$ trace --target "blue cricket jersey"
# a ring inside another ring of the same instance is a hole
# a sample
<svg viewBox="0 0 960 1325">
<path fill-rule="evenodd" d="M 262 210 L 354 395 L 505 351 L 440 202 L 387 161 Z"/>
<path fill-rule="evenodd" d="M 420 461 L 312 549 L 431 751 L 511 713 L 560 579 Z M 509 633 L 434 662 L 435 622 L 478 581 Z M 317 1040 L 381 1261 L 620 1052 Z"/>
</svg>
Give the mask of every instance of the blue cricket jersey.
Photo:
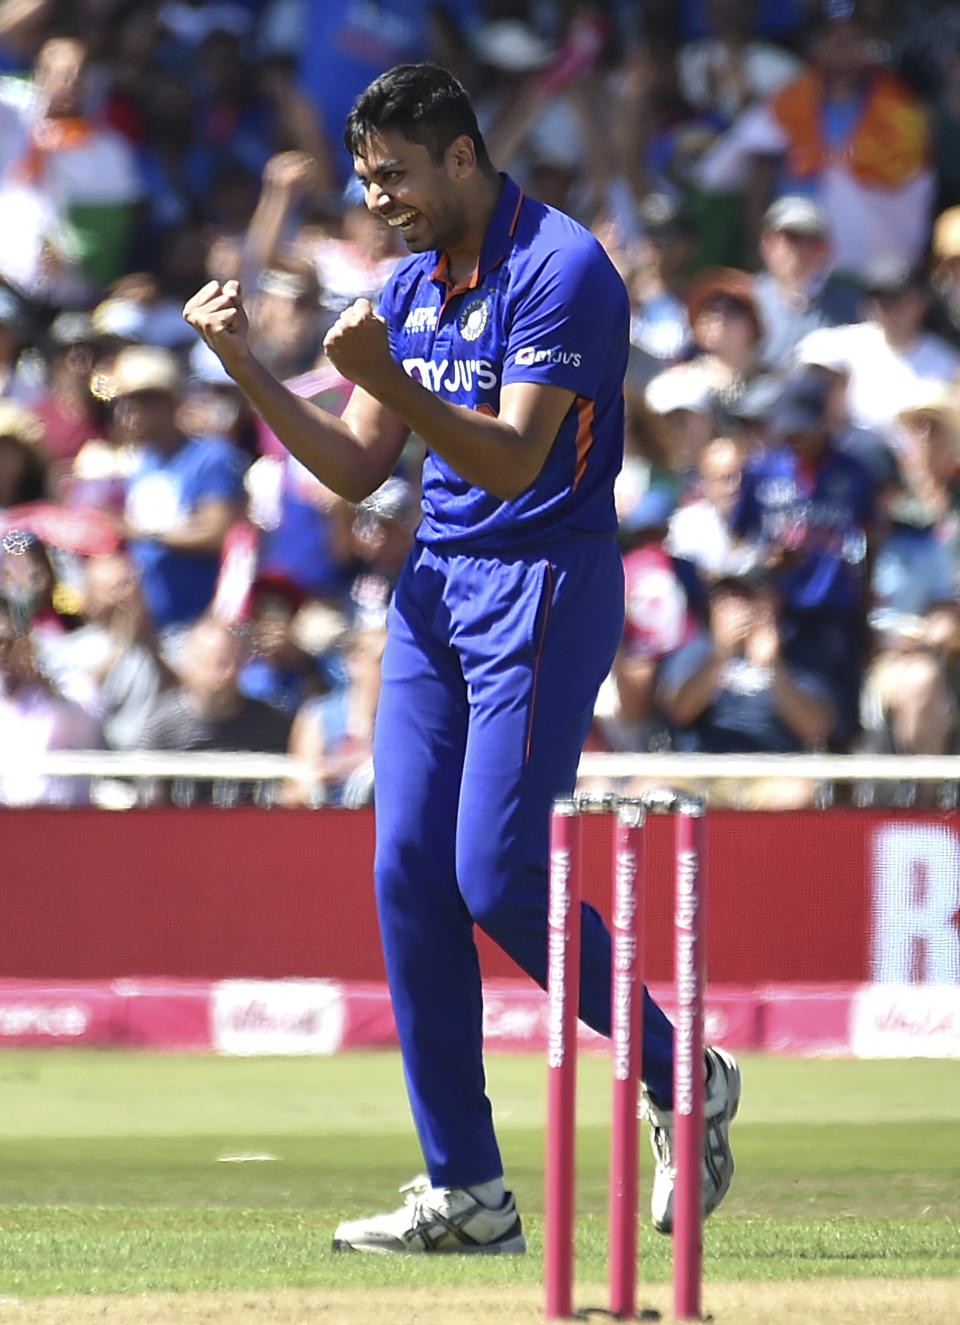
<svg viewBox="0 0 960 1325">
<path fill-rule="evenodd" d="M 735 533 L 768 549 L 785 548 L 792 556 L 778 574 L 778 585 L 787 606 L 802 609 L 846 609 L 863 606 L 867 590 L 867 539 L 874 516 L 874 497 L 870 477 L 859 461 L 829 446 L 813 469 L 805 470 L 790 447 L 783 445 L 757 455 L 745 468 L 739 502 L 731 524 Z"/>
<path fill-rule="evenodd" d="M 470 279 L 455 287 L 447 276 L 447 254 L 419 253 L 398 265 L 380 297 L 379 312 L 388 325 L 392 355 L 415 380 L 453 404 L 498 414 L 501 387 L 512 382 L 541 382 L 572 390 L 576 396 L 537 479 L 515 499 L 506 502 L 466 481 L 432 451 L 427 453 L 423 475 L 423 518 L 417 536 L 423 544 L 453 544 L 463 550 L 502 551 L 580 534 L 613 533 L 617 527 L 612 485 L 622 463 L 624 414 L 622 387 L 629 346 L 629 299 L 621 278 L 594 236 L 566 214 L 526 197 L 507 176 L 484 241 L 478 265 Z"/>
</svg>

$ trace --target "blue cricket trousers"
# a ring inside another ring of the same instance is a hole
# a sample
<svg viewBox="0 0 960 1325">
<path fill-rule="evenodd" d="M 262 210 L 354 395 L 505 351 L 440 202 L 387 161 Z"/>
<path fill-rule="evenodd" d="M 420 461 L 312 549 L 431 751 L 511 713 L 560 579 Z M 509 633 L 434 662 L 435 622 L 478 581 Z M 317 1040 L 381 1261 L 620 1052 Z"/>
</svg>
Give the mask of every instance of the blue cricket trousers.
<svg viewBox="0 0 960 1325">
<path fill-rule="evenodd" d="M 465 555 L 417 543 L 408 560 L 391 605 L 374 746 L 377 835 L 375 874 L 381 936 L 412 1112 L 431 1181 L 437 1186 L 463 1187 L 496 1178 L 502 1171 L 482 1062 L 482 996 L 473 925 L 479 925 L 542 987 L 546 982 L 549 811 L 554 797 L 571 792 L 599 686 L 609 670 L 623 629 L 624 595 L 621 557 L 613 538 L 595 537 L 561 543 L 533 554 Z M 602 1035 L 610 1032 L 610 936 L 596 910 L 583 906 L 580 1017 Z M 673 1030 L 662 1011 L 645 994 L 644 1077 L 660 1102 L 672 1100 Z"/>
</svg>

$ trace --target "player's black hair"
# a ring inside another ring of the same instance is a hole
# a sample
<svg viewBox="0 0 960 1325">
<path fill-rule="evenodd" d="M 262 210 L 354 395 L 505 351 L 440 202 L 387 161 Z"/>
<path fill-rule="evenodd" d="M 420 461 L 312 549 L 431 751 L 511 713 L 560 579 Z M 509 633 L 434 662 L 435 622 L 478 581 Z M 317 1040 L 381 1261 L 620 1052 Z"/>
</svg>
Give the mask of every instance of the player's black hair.
<svg viewBox="0 0 960 1325">
<path fill-rule="evenodd" d="M 446 69 L 427 62 L 395 66 L 374 80 L 356 100 L 347 118 L 343 142 L 351 156 L 362 156 L 368 141 L 382 129 L 396 130 L 407 140 L 426 147 L 433 161 L 439 164 L 451 143 L 462 135 L 473 140 L 478 164 L 485 172 L 493 169 L 471 102 L 459 80 Z"/>
</svg>

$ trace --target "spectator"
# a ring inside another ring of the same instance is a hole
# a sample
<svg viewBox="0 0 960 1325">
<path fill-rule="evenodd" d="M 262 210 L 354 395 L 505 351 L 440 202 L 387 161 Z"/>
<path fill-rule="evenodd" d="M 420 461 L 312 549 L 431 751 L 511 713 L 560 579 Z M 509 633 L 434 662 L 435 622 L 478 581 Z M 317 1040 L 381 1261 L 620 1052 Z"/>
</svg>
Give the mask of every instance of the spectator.
<svg viewBox="0 0 960 1325">
<path fill-rule="evenodd" d="M 0 547 L 0 594 L 16 617 L 21 629 L 29 634 L 39 669 L 46 674 L 48 651 L 56 647 L 63 635 L 76 624 L 72 614 L 63 610 L 63 591 L 49 550 L 37 536 L 28 530 L 13 529 L 3 537 Z"/>
<path fill-rule="evenodd" d="M 124 139 L 114 130 L 92 120 L 83 110 L 88 56 L 82 41 L 58 37 L 43 43 L 34 66 L 32 95 L 20 109 L 16 149 L 7 148 L 8 161 L 0 180 L 0 224 L 8 239 L 0 255 L 0 275 L 34 299 L 54 305 L 79 300 L 121 273 L 131 238 L 134 204 L 141 193 L 133 153 Z"/>
<path fill-rule="evenodd" d="M 354 558 L 353 537 L 354 508 L 327 488 L 290 453 L 264 455 L 251 466 L 244 479 L 250 503 L 249 516 L 260 532 L 258 556 L 260 571 L 289 580 L 307 596 L 337 603 L 346 600 Z"/>
<path fill-rule="evenodd" d="M 305 764 L 305 774 L 288 785 L 285 799 L 291 804 L 338 805 L 353 808 L 372 803 L 373 789 L 372 741 L 374 720 L 380 687 L 380 666 L 386 634 L 382 627 L 352 630 L 343 646 L 347 684 L 328 695 L 308 701 L 296 716 L 290 738 L 290 754 Z"/>
<path fill-rule="evenodd" d="M 40 499 L 49 494 L 49 459 L 44 446 L 44 427 L 38 415 L 11 402 L 0 400 L 0 511 Z"/>
<path fill-rule="evenodd" d="M 698 469 L 698 497 L 675 511 L 672 516 L 665 548 L 671 555 L 693 563 L 706 580 L 730 573 L 737 563 L 730 521 L 737 504 L 741 485 L 744 457 L 741 447 L 730 437 L 718 437 L 708 443 L 701 454 Z"/>
<path fill-rule="evenodd" d="M 749 389 L 766 374 L 759 356 L 763 329 L 751 279 L 745 272 L 730 268 L 716 268 L 703 273 L 689 293 L 688 307 L 694 340 L 698 353 L 691 366 L 704 377 L 714 411 L 725 423 Z"/>
<path fill-rule="evenodd" d="M 943 754 L 952 749 L 957 733 L 955 696 L 951 695 L 950 666 L 960 647 L 960 609 L 957 602 L 958 573 L 947 546 L 938 539 L 935 528 L 901 486 L 891 485 L 883 495 L 883 516 L 873 574 L 874 607 L 870 615 L 874 636 L 874 657 L 865 683 L 862 709 L 867 742 L 871 748 L 901 754 Z"/>
<path fill-rule="evenodd" d="M 824 375 L 807 370 L 789 381 L 771 419 L 773 435 L 782 440 L 749 460 L 732 524 L 735 534 L 751 546 L 759 562 L 771 571 L 780 597 L 778 623 L 784 659 L 794 669 L 819 676 L 830 692 L 835 722 L 833 739 L 846 744 L 856 732 L 859 719 L 859 691 L 865 659 L 869 550 L 874 521 L 874 497 L 870 476 L 859 462 L 837 450 L 830 433 L 827 415 L 830 386 Z"/>
<path fill-rule="evenodd" d="M 692 339 L 686 306 L 679 295 L 679 288 L 692 248 L 692 234 L 677 202 L 667 194 L 652 194 L 638 208 L 643 230 L 642 236 L 632 247 L 632 258 L 629 268 L 623 274 L 631 296 L 631 344 L 655 359 L 669 365 L 681 358 Z"/>
<path fill-rule="evenodd" d="M 220 440 L 186 438 L 179 429 L 176 416 L 183 386 L 177 362 L 169 352 L 150 346 L 131 346 L 120 352 L 114 365 L 113 382 L 118 427 L 125 440 L 139 449 L 139 462 L 129 481 L 124 512 L 124 526 L 153 623 L 161 633 L 175 631 L 196 620 L 208 607 L 214 591 L 224 539 L 229 528 L 243 513 L 242 460 L 235 448 Z"/>
<path fill-rule="evenodd" d="M 601 688 L 594 714 L 594 733 L 609 750 L 647 750 L 663 743 L 663 729 L 654 703 L 658 673 L 663 660 L 697 634 L 700 593 L 694 566 L 671 558 L 663 545 L 675 504 L 672 494 L 661 488 L 650 488 L 621 525 L 625 583 L 626 611 L 623 637 L 609 676 Z"/>
<path fill-rule="evenodd" d="M 795 347 L 805 335 L 819 327 L 851 323 L 859 320 L 860 286 L 830 271 L 831 258 L 828 217 L 821 205 L 804 196 L 787 196 L 774 201 L 764 216 L 759 248 L 763 269 L 754 279 L 754 292 L 764 332 L 759 357 L 774 373 L 785 373 Z"/>
<path fill-rule="evenodd" d="M 960 205 L 954 205 L 940 214 L 934 225 L 931 246 L 934 263 L 931 279 L 933 299 L 927 318 L 927 328 L 960 352 Z"/>
<path fill-rule="evenodd" d="M 23 406 L 32 406 L 42 389 L 43 360 L 29 349 L 32 333 L 31 318 L 22 300 L 7 286 L 0 284 L 0 398 L 11 400 Z M 2 207 L 2 177 L 0 177 L 0 207 Z"/>
<path fill-rule="evenodd" d="M 927 127 L 922 106 L 903 82 L 874 63 L 867 30 L 852 0 L 825 0 L 810 38 L 810 67 L 767 102 L 747 110 L 703 159 L 699 181 L 707 190 L 746 186 L 749 224 L 756 227 L 772 195 L 806 193 L 821 201 L 828 215 L 836 265 L 844 273 L 863 274 L 880 261 L 918 262 L 924 250 L 934 187 Z"/>
<path fill-rule="evenodd" d="M 245 652 L 240 638 L 226 625 L 207 616 L 193 625 L 185 642 L 180 672 L 183 683 L 160 696 L 145 722 L 140 739 L 141 747 L 148 750 L 285 752 L 290 730 L 290 717 L 270 704 L 244 695 L 237 686 Z M 257 796 L 256 785 L 220 779 L 212 784 L 176 779 L 171 797 L 178 803 L 210 802 L 223 806 L 249 801 Z"/>
<path fill-rule="evenodd" d="M 292 378 L 316 366 L 321 353 L 322 341 L 319 296 L 315 273 L 304 261 L 289 269 L 269 268 L 261 273 L 256 294 L 251 307 L 251 340 L 258 357 L 279 378 Z"/>
<path fill-rule="evenodd" d="M 952 382 L 960 369 L 960 354 L 940 338 L 922 329 L 929 302 L 926 283 L 920 270 L 896 265 L 877 268 L 867 285 L 866 320 L 850 326 L 826 328 L 811 333 L 798 347 L 798 356 L 803 362 L 826 361 L 848 376 L 848 400 L 851 422 L 862 428 L 871 429 L 895 446 L 898 440 L 897 415 L 933 384 Z"/>
<path fill-rule="evenodd" d="M 252 464 L 259 455 L 257 418 L 248 401 L 204 342 L 198 340 L 193 346 L 188 357 L 188 374 L 182 402 L 178 412 L 178 424 L 188 436 L 222 438 L 236 448 L 246 464 Z"/>
<path fill-rule="evenodd" d="M 648 419 L 654 433 L 655 451 L 674 477 L 674 483 L 681 489 L 689 485 L 697 469 L 703 449 L 715 432 L 708 377 L 696 365 L 680 364 L 652 378 L 646 387 L 644 398 Z"/>
<path fill-rule="evenodd" d="M 659 700 L 672 726 L 677 749 L 712 753 L 793 752 L 822 748 L 833 726 L 832 696 L 819 675 L 794 667 L 785 659 L 777 620 L 776 597 L 770 580 L 755 571 L 739 577 L 720 577 L 709 590 L 709 630 L 681 647 L 663 662 L 657 689 Z M 755 779 L 746 788 L 712 785 L 712 793 L 754 808 L 796 808 L 810 803 L 815 788 L 807 779 Z"/>
<path fill-rule="evenodd" d="M 794 56 L 781 48 L 756 36 L 757 7 L 753 0 L 706 0 L 706 19 L 709 35 L 683 45 L 678 52 L 677 62 L 680 87 L 688 103 L 697 110 L 718 112 L 728 124 L 749 105 L 771 97 L 800 74 L 801 66 Z"/>
<path fill-rule="evenodd" d="M 933 527 L 936 538 L 947 550 L 956 575 L 960 576 L 960 412 L 951 392 L 935 389 L 924 394 L 898 416 L 904 435 L 901 465 L 908 493 L 914 509 L 914 522 Z"/>
<path fill-rule="evenodd" d="M 84 710 L 61 695 L 37 669 L 30 637 L 18 621 L 18 615 L 4 599 L 0 598 L 0 747 L 6 767 L 0 778 L 0 804 L 10 806 L 83 804 L 90 797 L 87 779 L 46 777 L 31 768 L 39 756 L 54 750 L 98 748 L 101 742 L 97 723 Z"/>
<path fill-rule="evenodd" d="M 305 602 L 305 595 L 296 585 L 280 576 L 260 574 L 252 585 L 250 617 L 248 626 L 249 652 L 239 677 L 239 688 L 244 695 L 269 703 L 292 718 L 304 702 L 313 696 L 330 688 L 329 679 L 316 659 L 294 642 L 293 627 L 296 612 Z"/>
<path fill-rule="evenodd" d="M 103 437 L 106 425 L 104 404 L 93 395 L 91 385 L 96 359 L 98 337 L 89 314 L 77 311 L 69 311 L 59 314 L 49 329 L 47 337 L 49 374 L 48 385 L 32 407 L 43 424 L 46 450 L 54 462 L 54 488 L 61 492 L 77 455 L 87 443 Z"/>
<path fill-rule="evenodd" d="M 61 689 L 101 720 L 106 745 L 113 749 L 136 749 L 147 714 L 152 712 L 162 692 L 175 680 L 158 654 L 156 639 L 142 595 L 133 562 L 126 552 L 90 557 L 86 563 L 82 614 L 84 625 L 62 637 L 48 652 L 49 669 Z"/>
</svg>

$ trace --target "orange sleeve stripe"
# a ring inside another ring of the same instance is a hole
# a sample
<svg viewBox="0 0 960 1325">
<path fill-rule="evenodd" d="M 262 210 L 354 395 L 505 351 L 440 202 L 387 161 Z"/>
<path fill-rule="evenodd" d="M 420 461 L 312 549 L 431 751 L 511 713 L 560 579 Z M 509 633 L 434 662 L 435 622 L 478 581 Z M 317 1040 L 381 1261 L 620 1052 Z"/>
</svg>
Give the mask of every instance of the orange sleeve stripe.
<svg viewBox="0 0 960 1325">
<path fill-rule="evenodd" d="M 587 467 L 589 453 L 595 441 L 593 430 L 594 414 L 594 401 L 583 397 L 577 397 L 577 404 L 579 421 L 576 439 L 576 465 L 574 481 L 574 491 L 579 486 Z"/>
</svg>

